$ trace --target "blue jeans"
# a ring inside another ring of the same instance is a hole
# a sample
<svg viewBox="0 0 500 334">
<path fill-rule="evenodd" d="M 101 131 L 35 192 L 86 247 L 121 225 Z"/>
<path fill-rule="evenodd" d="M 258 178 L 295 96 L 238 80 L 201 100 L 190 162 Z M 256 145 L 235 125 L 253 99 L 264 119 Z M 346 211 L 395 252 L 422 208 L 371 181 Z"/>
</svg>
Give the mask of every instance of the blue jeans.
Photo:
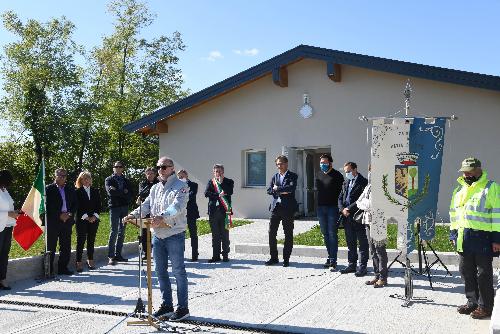
<svg viewBox="0 0 500 334">
<path fill-rule="evenodd" d="M 121 256 L 125 235 L 125 231 L 126 225 L 122 223 L 122 219 L 128 214 L 128 206 L 122 206 L 120 207 L 116 207 L 110 208 L 110 221 L 111 227 L 108 244 L 108 257 L 112 258 L 116 256 Z"/>
<path fill-rule="evenodd" d="M 163 303 L 168 306 L 173 306 L 172 292 L 168 270 L 168 263 L 169 257 L 172 267 L 172 273 L 176 280 L 177 290 L 177 296 L 178 306 L 182 308 L 188 308 L 188 284 L 184 261 L 185 239 L 185 232 L 182 232 L 163 239 L 153 236 L 153 253 L 155 264 L 155 268 L 162 295 Z"/>
<path fill-rule="evenodd" d="M 324 242 L 326 246 L 330 262 L 337 263 L 338 243 L 337 226 L 337 222 L 339 214 L 339 210 L 337 206 L 318 206 L 317 211 L 317 215 L 319 220 L 320 228 L 324 238 Z"/>
</svg>

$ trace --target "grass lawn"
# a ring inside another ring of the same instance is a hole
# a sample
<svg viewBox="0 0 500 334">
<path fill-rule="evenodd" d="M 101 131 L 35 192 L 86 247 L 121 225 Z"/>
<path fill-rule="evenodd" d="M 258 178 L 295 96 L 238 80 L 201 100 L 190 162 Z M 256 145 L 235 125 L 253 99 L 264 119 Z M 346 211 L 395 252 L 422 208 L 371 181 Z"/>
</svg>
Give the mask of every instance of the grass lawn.
<svg viewBox="0 0 500 334">
<path fill-rule="evenodd" d="M 11 259 L 15 258 L 28 257 L 41 254 L 45 251 L 43 234 L 28 251 L 24 251 L 13 238 L 9 257 Z M 95 247 L 107 245 L 110 231 L 109 214 L 103 212 L 100 216 L 101 220 L 96 237 Z M 126 227 L 126 231 L 125 242 L 129 242 L 138 240 L 139 229 L 131 225 Z M 197 222 L 198 229 L 196 234 L 201 235 L 211 233 L 208 220 L 200 219 Z M 252 221 L 244 220 L 232 220 L 235 227 L 252 223 Z M 73 226 L 72 241 L 72 249 L 76 249 L 76 228 Z M 189 233 L 187 230 L 186 238 L 190 238 Z"/>
<path fill-rule="evenodd" d="M 321 233 L 319 225 L 315 225 L 312 229 L 304 233 L 294 236 L 294 244 L 298 245 L 319 246 L 324 246 L 324 241 L 323 236 Z M 437 225 L 435 238 L 430 243 L 433 248 L 437 251 L 445 251 L 450 252 L 454 251 L 453 247 L 449 241 L 449 226 Z M 397 224 L 388 224 L 388 242 L 387 249 L 396 249 Z M 345 234 L 343 230 L 339 230 L 338 236 L 339 242 L 339 247 L 346 247 Z M 295 224 L 300 224 L 300 221 L 296 221 Z M 279 243 L 283 243 L 283 240 L 279 240 Z"/>
</svg>

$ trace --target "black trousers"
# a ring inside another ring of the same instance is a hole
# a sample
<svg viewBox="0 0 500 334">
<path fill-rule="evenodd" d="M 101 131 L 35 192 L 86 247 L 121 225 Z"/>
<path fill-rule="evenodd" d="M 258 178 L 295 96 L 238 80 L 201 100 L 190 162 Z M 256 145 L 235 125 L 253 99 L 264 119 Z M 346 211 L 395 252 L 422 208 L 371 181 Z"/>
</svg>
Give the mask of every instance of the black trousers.
<svg viewBox="0 0 500 334">
<path fill-rule="evenodd" d="M 47 246 L 49 251 L 51 251 L 50 268 L 51 272 L 55 271 L 54 270 L 53 265 L 57 243 L 59 240 L 59 251 L 58 270 L 66 269 L 70 259 L 71 251 L 71 241 L 72 227 L 74 222 L 71 218 L 65 222 L 63 222 L 60 220 L 49 222 L 47 228 Z"/>
<path fill-rule="evenodd" d="M 269 227 L 269 241 L 270 255 L 272 260 L 278 260 L 277 239 L 277 234 L 280 222 L 282 222 L 285 237 L 283 253 L 283 257 L 284 261 L 288 261 L 291 255 L 293 247 L 293 238 L 294 220 L 293 211 L 289 210 L 286 210 L 278 203 L 272 212 Z"/>
<path fill-rule="evenodd" d="M 344 217 L 344 229 L 346 241 L 348 248 L 348 261 L 350 266 L 355 266 L 358 260 L 357 246 L 359 241 L 360 264 L 359 265 L 366 268 L 369 257 L 369 248 L 368 241 L 366 233 L 365 225 L 353 221 L 348 217 Z"/>
<path fill-rule="evenodd" d="M 147 248 L 147 241 L 148 233 L 151 234 L 151 233 L 148 228 L 142 228 L 141 233 L 141 237 L 142 251 L 145 255 L 146 254 Z M 150 218 L 150 216 L 149 214 L 144 217 L 146 218 Z M 152 237 L 151 240 L 151 248 L 153 247 L 152 242 Z"/>
<path fill-rule="evenodd" d="M 192 252 L 192 258 L 197 258 L 199 254 L 198 251 L 198 240 L 196 218 L 187 218 L 187 223 L 190 235 L 191 244 Z"/>
<path fill-rule="evenodd" d="M 494 258 L 490 255 L 470 254 L 459 253 L 460 260 L 459 265 L 459 270 L 465 285 L 465 293 L 469 306 L 478 305 L 490 311 L 493 309 L 494 301 L 493 274 L 492 262 Z"/>
<path fill-rule="evenodd" d="M 0 281 L 6 279 L 7 270 L 9 254 L 11 246 L 12 236 L 13 227 L 6 227 L 0 234 Z"/>
<path fill-rule="evenodd" d="M 230 250 L 229 230 L 225 229 L 225 210 L 217 209 L 211 212 L 209 216 L 209 221 L 212 234 L 213 259 L 219 259 L 221 254 L 223 257 L 227 257 Z"/>
<path fill-rule="evenodd" d="M 81 262 L 82 261 L 83 249 L 86 241 L 87 243 L 87 260 L 93 260 L 94 248 L 95 241 L 98 228 L 99 224 L 99 221 L 95 221 L 94 223 L 91 223 L 86 220 L 79 220 L 76 224 L 77 238 L 76 261 Z"/>
</svg>

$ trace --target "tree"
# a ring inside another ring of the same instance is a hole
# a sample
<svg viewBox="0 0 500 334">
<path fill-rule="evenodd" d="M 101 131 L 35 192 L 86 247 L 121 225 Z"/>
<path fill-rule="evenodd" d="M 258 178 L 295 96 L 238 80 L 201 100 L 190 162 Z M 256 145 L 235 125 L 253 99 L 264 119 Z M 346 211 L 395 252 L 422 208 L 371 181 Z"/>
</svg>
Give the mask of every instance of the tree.
<svg viewBox="0 0 500 334">
<path fill-rule="evenodd" d="M 69 102 L 80 82 L 81 69 L 75 65 L 74 57 L 82 51 L 71 38 L 75 26 L 63 17 L 59 19 L 53 19 L 46 23 L 41 23 L 35 20 L 29 20 L 24 24 L 15 13 L 9 11 L 2 14 L 3 24 L 6 29 L 17 36 L 19 40 L 9 44 L 4 47 L 5 56 L 2 64 L 2 72 L 4 79 L 4 90 L 6 94 L 3 100 L 2 116 L 12 123 L 20 123 L 23 128 L 27 130 L 32 139 L 37 162 L 41 162 L 42 152 L 48 158 L 54 156 L 56 152 L 67 147 L 67 143 L 71 143 L 73 135 L 71 119 L 70 115 L 73 110 L 69 108 Z M 33 164 L 33 170 L 37 170 L 38 164 Z"/>
</svg>

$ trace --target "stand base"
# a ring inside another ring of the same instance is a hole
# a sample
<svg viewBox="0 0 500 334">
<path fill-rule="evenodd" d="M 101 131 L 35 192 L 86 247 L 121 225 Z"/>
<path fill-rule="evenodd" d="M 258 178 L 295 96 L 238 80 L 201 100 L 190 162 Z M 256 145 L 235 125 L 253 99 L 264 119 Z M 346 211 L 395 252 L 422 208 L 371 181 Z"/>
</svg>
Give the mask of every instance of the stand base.
<svg viewBox="0 0 500 334">
<path fill-rule="evenodd" d="M 160 321 L 156 319 L 155 319 L 151 316 L 148 315 L 147 318 L 138 320 L 136 321 L 131 321 L 127 322 L 127 326 L 150 326 L 155 327 L 157 330 L 163 327 L 156 323 Z"/>
<path fill-rule="evenodd" d="M 405 307 L 409 307 L 415 302 L 432 302 L 434 301 L 425 297 L 415 297 L 407 298 L 406 296 L 397 294 L 393 294 L 388 297 L 399 299 L 402 300 L 404 300 L 404 303 L 400 306 Z"/>
</svg>

